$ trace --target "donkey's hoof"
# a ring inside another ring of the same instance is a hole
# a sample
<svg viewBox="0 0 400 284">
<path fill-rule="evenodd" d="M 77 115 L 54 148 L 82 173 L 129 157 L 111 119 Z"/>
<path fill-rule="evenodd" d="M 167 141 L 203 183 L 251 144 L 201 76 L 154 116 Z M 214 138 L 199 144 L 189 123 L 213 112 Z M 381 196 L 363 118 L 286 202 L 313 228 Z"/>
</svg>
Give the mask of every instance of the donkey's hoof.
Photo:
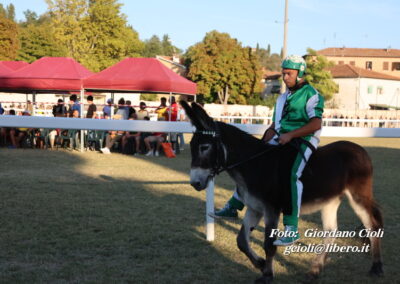
<svg viewBox="0 0 400 284">
<path fill-rule="evenodd" d="M 263 276 L 259 278 L 254 281 L 255 284 L 268 284 L 272 283 L 273 277 L 274 276 L 269 276 L 263 275 Z"/>
<path fill-rule="evenodd" d="M 384 275 L 383 269 L 383 265 L 381 261 L 373 263 L 373 264 L 369 272 L 369 275 L 373 277 L 380 277 Z"/>
<path fill-rule="evenodd" d="M 313 282 L 318 280 L 319 278 L 320 273 L 319 275 L 319 273 L 315 273 L 310 271 L 311 272 L 308 272 L 305 276 L 303 281 L 301 282 L 304 283 L 313 283 Z"/>
<path fill-rule="evenodd" d="M 317 279 L 322 271 L 323 267 L 324 266 L 320 263 L 316 262 L 312 264 L 311 268 L 307 274 L 307 278 L 308 277 L 311 279 Z"/>
</svg>

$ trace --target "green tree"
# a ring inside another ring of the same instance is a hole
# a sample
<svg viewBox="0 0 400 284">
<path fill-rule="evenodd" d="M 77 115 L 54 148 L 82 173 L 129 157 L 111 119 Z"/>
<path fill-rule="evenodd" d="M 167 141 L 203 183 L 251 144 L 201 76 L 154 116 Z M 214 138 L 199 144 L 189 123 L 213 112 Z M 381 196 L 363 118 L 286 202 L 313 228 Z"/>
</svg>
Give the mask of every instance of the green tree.
<svg viewBox="0 0 400 284">
<path fill-rule="evenodd" d="M 338 86 L 332 79 L 332 74 L 326 69 L 334 65 L 334 63 L 327 60 L 327 58 L 321 55 L 317 55 L 316 51 L 308 47 L 307 52 L 308 54 L 306 59 L 307 65 L 307 69 L 306 73 L 305 80 L 315 87 L 324 97 L 326 101 L 330 100 L 334 94 L 338 92 Z"/>
<path fill-rule="evenodd" d="M 129 26 L 128 25 L 126 29 L 124 29 L 123 36 L 125 37 L 126 41 L 126 56 L 129 57 L 138 57 L 142 56 L 144 48 L 144 42 L 143 42 L 139 39 L 139 35 L 137 31 L 132 28 L 134 27 Z"/>
<path fill-rule="evenodd" d="M 94 71 L 99 71 L 116 63 L 127 56 L 136 56 L 141 53 L 142 48 L 143 48 L 136 31 L 127 26 L 126 16 L 120 12 L 122 4 L 115 0 L 90 0 L 89 3 L 88 15 L 83 20 L 84 29 L 89 47 L 88 52 L 81 62 L 90 69 Z"/>
<path fill-rule="evenodd" d="M 249 48 L 243 48 L 237 40 L 232 38 L 226 33 L 221 33 L 217 31 L 212 31 L 207 33 L 203 41 L 192 46 L 188 50 L 185 56 L 186 64 L 189 68 L 188 77 L 198 84 L 198 93 L 203 95 L 205 102 L 214 102 L 218 100 L 223 104 L 232 103 L 239 103 L 244 104 L 257 92 L 261 91 L 261 67 L 256 57 Z"/>
<path fill-rule="evenodd" d="M 128 56 L 139 56 L 143 51 L 144 45 L 139 39 L 138 33 L 131 27 L 127 25 L 126 16 L 120 11 L 122 5 L 116 0 L 46 0 L 49 8 L 55 37 L 57 41 L 66 47 L 67 55 L 75 59 L 93 71 L 99 71 L 115 63 Z"/>
<path fill-rule="evenodd" d="M 161 42 L 158 36 L 157 35 L 153 35 L 150 39 L 145 41 L 145 45 L 143 53 L 144 58 L 145 57 L 154 57 L 157 55 L 163 55 L 163 47 Z"/>
<path fill-rule="evenodd" d="M 37 14 L 29 10 L 24 12 L 26 20 L 19 24 L 19 35 L 20 47 L 17 58 L 19 60 L 23 60 L 28 62 L 32 62 L 44 56 L 66 56 L 68 52 L 63 46 L 56 41 L 49 17 L 45 14 L 38 18 Z"/>
<path fill-rule="evenodd" d="M 15 8 L 13 4 L 9 4 L 6 9 L 6 12 L 7 18 L 15 22 Z"/>
<path fill-rule="evenodd" d="M 268 70 L 273 71 L 280 71 L 281 58 L 280 55 L 279 55 L 275 53 L 271 54 L 271 48 L 269 43 L 267 49 L 261 48 L 260 49 L 259 44 L 257 44 L 257 47 L 255 52 L 258 57 L 261 66 Z"/>
<path fill-rule="evenodd" d="M 282 59 L 280 55 L 276 53 L 273 53 L 266 59 L 264 67 L 268 70 L 275 71 L 280 71 L 281 69 L 281 63 Z"/>
<path fill-rule="evenodd" d="M 161 42 L 162 50 L 162 55 L 171 56 L 175 53 L 175 49 L 171 42 L 171 41 L 168 35 L 166 34 L 164 34 Z"/>
<path fill-rule="evenodd" d="M 45 0 L 48 6 L 48 10 L 51 17 L 51 25 L 54 32 L 55 40 L 63 46 L 64 46 L 67 51 L 67 56 L 71 57 L 79 61 L 82 61 L 83 57 L 87 56 L 89 49 L 89 43 L 86 34 L 87 27 L 84 26 L 85 22 L 82 20 L 87 16 L 88 6 L 86 0 Z"/>
<path fill-rule="evenodd" d="M 15 60 L 19 46 L 18 34 L 18 30 L 17 25 L 13 19 L 15 15 L 14 8 L 12 4 L 8 5 L 6 9 L 0 3 L 0 60 Z"/>
<path fill-rule="evenodd" d="M 39 22 L 39 18 L 36 12 L 32 11 L 28 9 L 29 10 L 24 11 L 25 21 L 21 23 L 20 22 L 20 26 L 25 26 L 29 24 L 37 24 Z"/>
</svg>

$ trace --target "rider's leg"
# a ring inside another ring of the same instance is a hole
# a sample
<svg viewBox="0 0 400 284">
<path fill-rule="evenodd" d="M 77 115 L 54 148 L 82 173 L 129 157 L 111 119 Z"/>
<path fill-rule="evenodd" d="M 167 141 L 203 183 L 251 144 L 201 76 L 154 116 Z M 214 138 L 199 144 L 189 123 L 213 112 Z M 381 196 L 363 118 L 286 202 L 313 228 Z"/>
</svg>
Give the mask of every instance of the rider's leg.
<svg viewBox="0 0 400 284">
<path fill-rule="evenodd" d="M 235 191 L 233 195 L 228 201 L 222 209 L 216 211 L 212 214 L 209 214 L 212 216 L 216 218 L 237 218 L 238 216 L 238 210 L 242 210 L 244 207 L 244 205 L 236 190 Z"/>
<path fill-rule="evenodd" d="M 285 227 L 285 235 L 274 242 L 274 245 L 286 246 L 292 244 L 297 241 L 300 237 L 298 231 L 298 221 L 300 210 L 302 193 L 303 189 L 303 185 L 299 178 L 300 178 L 308 160 L 312 153 L 312 150 L 308 148 L 303 144 L 301 147 L 302 152 L 304 153 L 304 158 L 301 153 L 298 153 L 295 160 L 291 170 L 290 177 L 291 201 L 291 206 L 292 210 L 291 214 L 285 214 L 283 217 L 283 223 Z"/>
</svg>

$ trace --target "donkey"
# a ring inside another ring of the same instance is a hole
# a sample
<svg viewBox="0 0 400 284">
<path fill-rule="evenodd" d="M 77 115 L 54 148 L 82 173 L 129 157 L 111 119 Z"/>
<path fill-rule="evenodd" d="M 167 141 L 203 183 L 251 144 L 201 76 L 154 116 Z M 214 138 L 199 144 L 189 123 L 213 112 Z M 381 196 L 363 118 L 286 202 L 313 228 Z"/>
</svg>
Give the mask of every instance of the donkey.
<svg viewBox="0 0 400 284">
<path fill-rule="evenodd" d="M 290 145 L 274 146 L 265 143 L 261 140 L 233 126 L 220 122 L 215 122 L 207 114 L 202 107 L 195 103 L 189 104 L 183 101 L 181 103 L 196 130 L 190 143 L 192 156 L 190 176 L 190 183 L 198 191 L 205 189 L 210 179 L 217 173 L 226 169 L 231 178 L 235 181 L 238 193 L 247 207 L 242 226 L 237 237 L 237 244 L 239 248 L 249 259 L 255 267 L 261 270 L 262 276 L 255 282 L 260 283 L 270 283 L 273 278 L 273 259 L 277 248 L 272 244 L 276 238 L 275 234 L 270 234 L 278 225 L 279 216 L 284 207 L 281 201 L 289 181 L 289 176 L 284 173 L 289 171 L 292 161 L 287 153 L 298 151 Z M 372 176 L 373 172 L 371 160 L 366 151 L 359 145 L 346 141 L 338 141 L 319 148 L 311 157 L 302 175 L 303 189 L 301 214 L 309 214 L 314 212 L 321 211 L 323 230 L 328 232 L 337 230 L 337 211 L 343 195 L 347 197 L 351 206 L 366 228 L 372 231 L 383 230 L 383 224 L 382 215 L 377 204 L 373 199 L 372 188 Z M 266 255 L 265 259 L 257 255 L 251 248 L 249 243 L 251 231 L 256 227 L 262 217 L 264 217 L 265 229 L 264 250 Z M 379 276 L 383 274 L 383 266 L 381 258 L 380 238 L 371 235 L 370 240 L 373 263 L 369 274 Z M 312 263 L 310 273 L 311 277 L 317 277 L 324 266 L 327 254 L 323 251 Z M 323 239 L 325 245 L 333 244 L 334 236 Z"/>
</svg>

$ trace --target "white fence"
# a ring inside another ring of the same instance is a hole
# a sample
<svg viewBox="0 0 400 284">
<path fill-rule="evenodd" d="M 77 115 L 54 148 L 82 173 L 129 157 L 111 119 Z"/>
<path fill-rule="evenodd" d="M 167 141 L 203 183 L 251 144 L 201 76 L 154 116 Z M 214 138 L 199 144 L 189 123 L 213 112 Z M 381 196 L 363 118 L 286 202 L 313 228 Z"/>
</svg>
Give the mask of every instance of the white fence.
<svg viewBox="0 0 400 284">
<path fill-rule="evenodd" d="M 101 130 L 141 131 L 150 132 L 174 132 L 191 133 L 195 130 L 190 123 L 186 122 L 147 121 L 129 120 L 103 120 L 93 119 L 71 118 L 37 117 L 1 115 L 0 118 L 0 127 L 14 127 L 64 129 Z M 390 138 L 400 137 L 400 128 L 371 128 L 349 127 L 323 127 L 321 136 L 330 137 L 392 137 Z M 214 181 L 211 181 L 207 187 L 206 200 L 206 235 L 208 241 L 214 241 L 214 219 L 207 214 L 213 212 L 214 208 Z M 232 124 L 253 135 L 262 135 L 269 125 L 266 124 Z"/>
</svg>

